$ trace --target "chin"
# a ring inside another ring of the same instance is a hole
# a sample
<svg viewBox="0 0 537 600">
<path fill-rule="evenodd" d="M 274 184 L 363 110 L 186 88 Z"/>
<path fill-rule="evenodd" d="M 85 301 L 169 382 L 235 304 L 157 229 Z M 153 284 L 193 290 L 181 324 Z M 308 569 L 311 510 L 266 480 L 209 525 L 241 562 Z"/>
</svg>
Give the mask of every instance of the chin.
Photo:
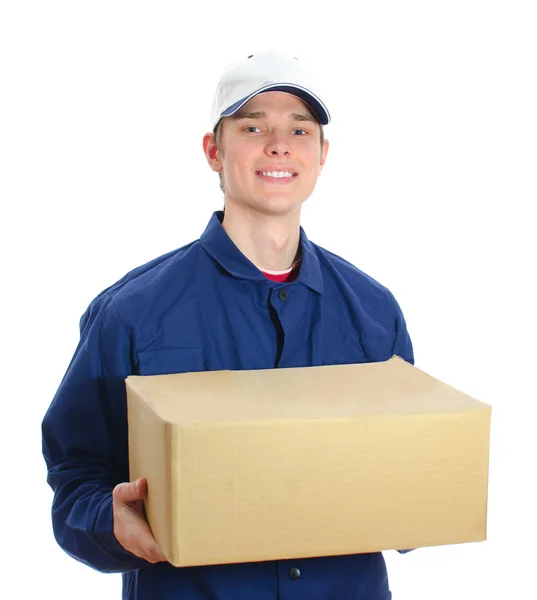
<svg viewBox="0 0 537 600">
<path fill-rule="evenodd" d="M 286 215 L 299 209 L 305 200 L 301 199 L 263 198 L 256 203 L 259 210 L 268 214 L 279 215 Z"/>
</svg>

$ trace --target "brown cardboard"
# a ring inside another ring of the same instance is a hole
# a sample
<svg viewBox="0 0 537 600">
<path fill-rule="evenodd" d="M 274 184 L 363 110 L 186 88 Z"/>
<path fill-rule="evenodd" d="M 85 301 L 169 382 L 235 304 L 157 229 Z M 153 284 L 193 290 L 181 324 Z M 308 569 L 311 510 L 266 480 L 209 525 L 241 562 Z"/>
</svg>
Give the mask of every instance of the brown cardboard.
<svg viewBox="0 0 537 600">
<path fill-rule="evenodd" d="M 187 566 L 368 552 L 480 541 L 486 539 L 489 444 L 491 407 L 436 379 L 395 356 L 386 362 L 346 365 L 249 371 L 217 371 L 127 378 L 131 481 L 143 475 L 148 481 L 147 515 L 151 528 L 169 561 L 176 566 Z"/>
</svg>

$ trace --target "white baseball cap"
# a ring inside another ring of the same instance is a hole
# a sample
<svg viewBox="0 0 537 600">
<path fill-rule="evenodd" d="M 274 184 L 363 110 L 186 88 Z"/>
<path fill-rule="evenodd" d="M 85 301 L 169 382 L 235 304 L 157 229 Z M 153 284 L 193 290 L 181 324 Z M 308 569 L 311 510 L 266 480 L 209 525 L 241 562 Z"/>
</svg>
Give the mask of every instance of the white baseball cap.
<svg viewBox="0 0 537 600">
<path fill-rule="evenodd" d="M 271 91 L 279 91 L 293 95 L 304 101 L 317 116 L 322 125 L 327 125 L 330 121 L 330 113 L 321 99 L 321 93 L 319 84 L 309 70 L 295 57 L 279 52 L 272 51 L 258 53 L 248 56 L 248 58 L 231 63 L 225 68 L 217 88 L 212 106 L 211 121 L 213 131 L 222 117 L 231 116 L 252 98 L 261 93 Z"/>
</svg>

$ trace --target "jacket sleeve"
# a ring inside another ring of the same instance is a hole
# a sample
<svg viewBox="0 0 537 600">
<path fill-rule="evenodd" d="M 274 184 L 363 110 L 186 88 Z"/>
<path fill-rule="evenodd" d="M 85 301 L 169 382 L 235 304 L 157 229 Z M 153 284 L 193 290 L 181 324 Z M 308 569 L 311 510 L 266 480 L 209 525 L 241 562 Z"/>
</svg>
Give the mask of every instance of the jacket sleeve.
<svg viewBox="0 0 537 600">
<path fill-rule="evenodd" d="M 392 351 L 392 355 L 396 355 L 413 365 L 414 365 L 414 357 L 413 346 L 407 328 L 406 322 L 402 311 L 398 303 L 392 293 L 388 290 L 389 297 L 394 307 L 394 314 L 395 336 Z"/>
<path fill-rule="evenodd" d="M 123 572 L 140 568 L 150 564 L 123 549 L 113 534 L 112 491 L 116 484 L 128 480 L 128 441 L 125 378 L 132 373 L 131 342 L 110 295 L 106 294 L 99 297 L 90 307 L 81 320 L 81 337 L 77 348 L 61 384 L 42 422 L 43 455 L 48 469 L 47 480 L 53 491 L 52 520 L 54 535 L 60 546 L 72 557 L 102 572 Z"/>
</svg>

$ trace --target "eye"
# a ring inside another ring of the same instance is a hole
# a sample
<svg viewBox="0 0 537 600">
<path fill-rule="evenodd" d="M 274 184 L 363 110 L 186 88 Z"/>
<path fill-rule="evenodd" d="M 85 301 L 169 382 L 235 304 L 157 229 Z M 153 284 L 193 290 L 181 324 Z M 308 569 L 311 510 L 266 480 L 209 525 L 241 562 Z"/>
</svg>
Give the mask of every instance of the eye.
<svg viewBox="0 0 537 600">
<path fill-rule="evenodd" d="M 307 131 L 302 129 L 295 129 L 294 132 L 301 132 L 297 135 L 302 136 L 307 134 Z"/>
<path fill-rule="evenodd" d="M 254 130 L 258 129 L 256 130 L 260 131 L 261 130 L 257 127 L 253 126 L 249 126 L 245 128 L 245 131 Z"/>
</svg>

